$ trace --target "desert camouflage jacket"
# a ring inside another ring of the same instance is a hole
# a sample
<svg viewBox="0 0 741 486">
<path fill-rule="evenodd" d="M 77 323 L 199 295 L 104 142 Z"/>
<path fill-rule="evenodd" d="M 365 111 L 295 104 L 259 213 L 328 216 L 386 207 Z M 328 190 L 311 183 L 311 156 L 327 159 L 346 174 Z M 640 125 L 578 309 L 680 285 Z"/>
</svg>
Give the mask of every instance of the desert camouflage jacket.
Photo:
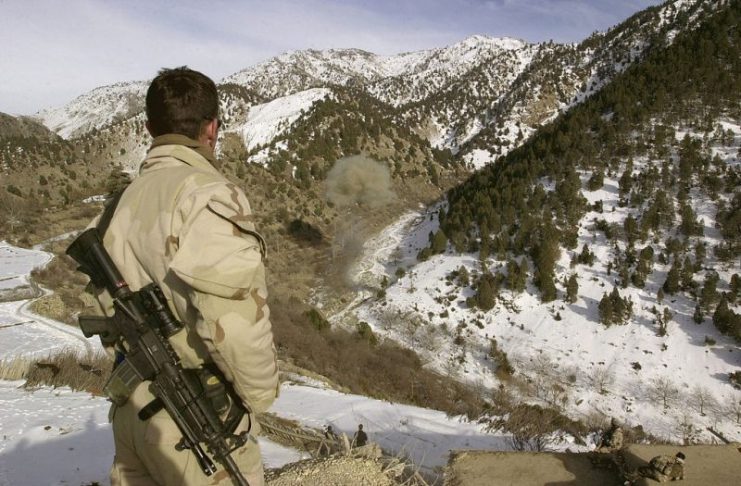
<svg viewBox="0 0 741 486">
<path fill-rule="evenodd" d="M 242 190 L 224 178 L 214 167 L 213 156 L 208 148 L 189 138 L 177 135 L 157 137 L 140 168 L 140 174 L 123 193 L 104 238 L 104 244 L 132 289 L 136 290 L 152 282 L 161 286 L 173 312 L 187 327 L 170 339 L 185 368 L 196 368 L 207 362 L 214 362 L 233 385 L 240 397 L 253 412 L 265 411 L 277 397 L 278 381 L 277 361 L 268 309 L 264 262 L 266 248 L 262 238 L 255 230 L 248 201 Z M 97 295 L 101 310 L 108 315 L 112 314 L 111 298 L 103 289 Z"/>
<path fill-rule="evenodd" d="M 665 455 L 653 457 L 650 461 L 650 465 L 655 471 L 664 476 L 671 478 L 683 478 L 684 474 L 684 469 L 683 462 L 674 457 Z"/>
</svg>

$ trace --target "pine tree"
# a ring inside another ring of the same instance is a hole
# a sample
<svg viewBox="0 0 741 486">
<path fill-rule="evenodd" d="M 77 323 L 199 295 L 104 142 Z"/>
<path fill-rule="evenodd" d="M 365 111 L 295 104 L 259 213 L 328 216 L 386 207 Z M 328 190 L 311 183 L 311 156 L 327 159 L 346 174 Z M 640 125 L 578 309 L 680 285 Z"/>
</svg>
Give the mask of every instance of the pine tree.
<svg viewBox="0 0 741 486">
<path fill-rule="evenodd" d="M 625 219 L 623 223 L 623 227 L 626 239 L 629 245 L 633 244 L 638 236 L 638 224 L 636 220 L 631 213 Z"/>
<path fill-rule="evenodd" d="M 694 266 L 689 256 L 686 256 L 680 274 L 680 281 L 681 289 L 685 291 L 692 289 L 695 285 L 693 278 L 694 274 Z"/>
<path fill-rule="evenodd" d="M 604 173 L 600 170 L 595 170 L 591 176 L 587 183 L 587 190 L 594 191 L 602 188 L 604 184 Z"/>
<path fill-rule="evenodd" d="M 730 309 L 726 295 L 724 294 L 720 300 L 713 315 L 713 323 L 719 331 L 725 334 L 728 334 L 734 337 L 737 341 L 741 341 L 741 316 Z"/>
<path fill-rule="evenodd" d="M 433 235 L 431 249 L 434 254 L 438 254 L 443 253 L 446 249 L 448 240 L 446 235 L 441 229 Z"/>
<path fill-rule="evenodd" d="M 666 279 L 662 287 L 665 293 L 672 295 L 679 291 L 680 285 L 680 270 L 677 265 L 677 262 L 675 261 L 667 275 Z"/>
<path fill-rule="evenodd" d="M 599 317 L 601 323 L 608 327 L 612 324 L 614 319 L 612 302 L 608 294 L 604 293 L 598 307 L 599 311 Z"/>
<path fill-rule="evenodd" d="M 719 276 L 718 273 L 713 271 L 706 274 L 703 287 L 700 293 L 700 306 L 707 312 L 709 312 L 712 306 L 718 301 L 719 297 L 717 290 L 717 284 L 719 280 Z"/>
<path fill-rule="evenodd" d="M 668 332 L 668 326 L 669 322 L 673 319 L 673 315 L 667 306 L 665 307 L 661 316 L 661 328 L 662 330 L 660 335 L 665 336 Z"/>
<path fill-rule="evenodd" d="M 578 295 L 578 288 L 579 288 L 576 274 L 572 274 L 568 279 L 566 283 L 566 295 L 565 300 L 570 303 L 575 303 L 577 299 Z"/>
<path fill-rule="evenodd" d="M 493 284 L 493 277 L 489 274 L 485 274 L 480 279 L 478 284 L 477 293 L 475 297 L 476 303 L 479 308 L 485 311 L 489 310 L 494 307 L 496 300 L 496 293 Z"/>
<path fill-rule="evenodd" d="M 577 261 L 582 264 L 585 264 L 591 267 L 594 263 L 595 257 L 595 253 L 591 252 L 587 244 L 585 243 L 580 254 L 578 256 Z"/>
<path fill-rule="evenodd" d="M 730 287 L 730 291 L 728 295 L 728 299 L 730 303 L 735 303 L 741 295 L 741 278 L 738 273 L 731 276 Z"/>
<path fill-rule="evenodd" d="M 698 242 L 695 248 L 695 265 L 694 267 L 695 271 L 699 271 L 702 267 L 706 256 L 706 248 L 704 242 Z"/>
<path fill-rule="evenodd" d="M 700 305 L 699 304 L 695 306 L 695 310 L 693 316 L 693 320 L 696 324 L 700 324 L 703 322 L 704 318 L 704 314 Z"/>
<path fill-rule="evenodd" d="M 510 267 L 508 262 L 508 285 L 511 290 L 515 292 L 523 292 L 525 289 L 527 284 L 528 270 L 528 264 L 527 259 L 523 258 L 519 264 L 514 260 L 511 261 L 513 267 Z"/>
</svg>

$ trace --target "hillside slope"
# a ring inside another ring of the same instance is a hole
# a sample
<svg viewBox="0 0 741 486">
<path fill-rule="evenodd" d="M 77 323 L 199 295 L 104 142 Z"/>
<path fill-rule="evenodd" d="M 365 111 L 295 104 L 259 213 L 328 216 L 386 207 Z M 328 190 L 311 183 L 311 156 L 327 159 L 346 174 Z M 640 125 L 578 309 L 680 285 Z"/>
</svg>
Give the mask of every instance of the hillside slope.
<svg viewBox="0 0 741 486">
<path fill-rule="evenodd" d="M 338 317 L 338 322 L 354 319 L 417 350 L 436 370 L 487 389 L 505 388 L 493 400 L 517 397 L 563 410 L 572 417 L 598 424 L 610 416 L 663 438 L 681 441 L 712 440 L 705 427 L 718 426 L 730 437 L 741 438 L 738 416 L 741 400 L 736 373 L 741 365 L 741 308 L 739 205 L 741 118 L 738 88 L 741 76 L 740 2 L 728 2 L 720 11 L 705 14 L 696 28 L 677 35 L 669 45 L 648 50 L 646 56 L 589 99 L 534 135 L 527 143 L 447 193 L 446 202 L 389 231 L 384 239 L 393 241 L 373 271 L 356 282 L 367 290 Z"/>
</svg>

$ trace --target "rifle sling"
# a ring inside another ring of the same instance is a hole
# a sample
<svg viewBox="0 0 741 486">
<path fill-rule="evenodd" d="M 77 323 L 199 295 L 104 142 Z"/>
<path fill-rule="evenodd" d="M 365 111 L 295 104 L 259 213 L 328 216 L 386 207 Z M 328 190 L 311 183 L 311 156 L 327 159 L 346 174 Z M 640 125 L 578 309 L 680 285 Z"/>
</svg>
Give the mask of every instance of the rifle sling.
<svg viewBox="0 0 741 486">
<path fill-rule="evenodd" d="M 138 418 L 143 421 L 149 420 L 153 416 L 158 412 L 164 408 L 164 404 L 159 398 L 155 398 L 141 409 L 138 413 Z"/>
<path fill-rule="evenodd" d="M 110 225 L 112 218 L 123 194 L 123 190 L 114 194 L 106 201 L 104 211 L 97 225 L 98 231 L 102 239 Z"/>
</svg>

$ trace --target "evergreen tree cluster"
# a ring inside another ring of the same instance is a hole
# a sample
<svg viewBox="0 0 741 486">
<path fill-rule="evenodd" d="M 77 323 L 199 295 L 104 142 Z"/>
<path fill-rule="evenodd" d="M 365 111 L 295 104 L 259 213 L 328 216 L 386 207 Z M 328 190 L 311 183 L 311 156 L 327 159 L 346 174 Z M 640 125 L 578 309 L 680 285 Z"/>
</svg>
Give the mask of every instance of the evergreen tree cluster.
<svg viewBox="0 0 741 486">
<path fill-rule="evenodd" d="M 697 292 L 696 272 L 702 268 L 705 249 L 697 250 L 706 222 L 699 218 L 693 206 L 693 192 L 700 191 L 716 203 L 723 242 L 712 250 L 714 256 L 727 262 L 739 257 L 740 169 L 710 155 L 710 144 L 732 144 L 732 139 L 716 122 L 723 117 L 741 119 L 741 34 L 738 27 L 741 16 L 741 2 L 729 2 L 693 30 L 678 35 L 670 46 L 656 41 L 643 58 L 593 96 L 535 134 L 529 141 L 448 192 L 448 209 L 440 213 L 440 228 L 456 251 L 479 251 L 482 261 L 491 256 L 503 261 L 527 256 L 532 264 L 532 277 L 544 302 L 555 299 L 554 266 L 562 250 L 576 248 L 579 225 L 588 209 L 603 211 L 602 204 L 587 205 L 581 190 L 600 190 L 607 176 L 617 180 L 621 206 L 631 208 L 621 226 L 596 222 L 594 227 L 603 230 L 608 240 L 615 240 L 616 258 L 613 264 L 621 286 L 644 287 L 653 270 L 657 252 L 661 263 L 675 261 L 663 289 L 664 293 Z M 704 140 L 689 135 L 675 143 L 675 127 L 680 125 L 707 134 Z M 589 265 L 594 255 L 586 245 L 574 260 Z M 624 311 L 606 321 L 624 321 Z M 694 260 L 687 251 L 695 245 Z M 632 162 L 640 156 L 641 166 Z M 613 307 L 622 305 L 612 298 Z"/>
<path fill-rule="evenodd" d="M 335 160 L 345 156 L 364 153 L 378 160 L 387 162 L 395 179 L 405 180 L 419 178 L 431 181 L 434 185 L 443 185 L 444 180 L 449 180 L 456 167 L 449 151 L 434 149 L 407 125 L 395 123 L 392 109 L 364 92 L 347 88 L 334 87 L 334 95 L 317 103 L 294 123 L 286 139 L 272 141 L 269 168 L 276 175 L 292 171 L 296 185 L 301 188 L 309 188 L 314 182 L 323 181 Z M 254 153 L 265 148 L 258 146 Z"/>
<path fill-rule="evenodd" d="M 599 303 L 599 317 L 601 323 L 608 327 L 614 324 L 627 324 L 632 315 L 633 309 L 633 304 L 630 299 L 621 297 L 617 288 L 613 288 L 611 293 L 604 293 L 602 298 Z"/>
</svg>

